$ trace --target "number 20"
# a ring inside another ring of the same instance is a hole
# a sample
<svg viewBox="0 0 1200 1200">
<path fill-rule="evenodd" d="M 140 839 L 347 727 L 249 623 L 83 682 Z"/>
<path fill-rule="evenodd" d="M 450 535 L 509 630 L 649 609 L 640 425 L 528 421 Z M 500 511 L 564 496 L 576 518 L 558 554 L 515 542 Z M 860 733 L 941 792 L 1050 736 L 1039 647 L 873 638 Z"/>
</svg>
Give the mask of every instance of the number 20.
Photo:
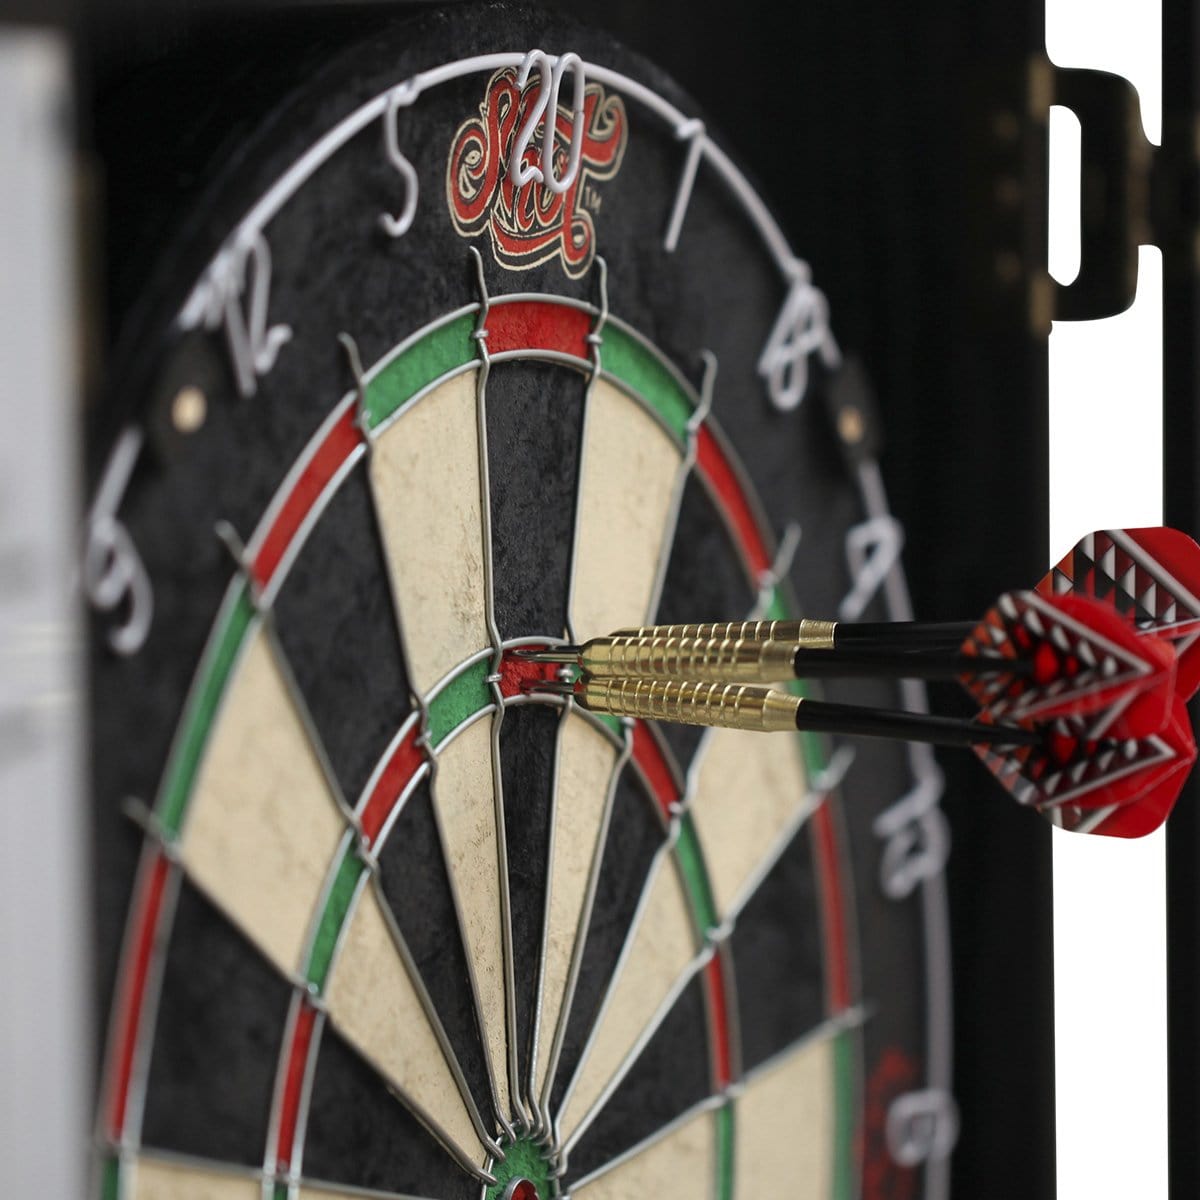
<svg viewBox="0 0 1200 1200">
<path fill-rule="evenodd" d="M 532 180 L 540 181 L 554 193 L 563 193 L 573 184 L 578 173 L 583 145 L 583 109 L 586 80 L 582 61 L 576 53 L 561 54 L 552 67 L 549 55 L 536 48 L 526 55 L 516 80 L 519 89 L 524 89 L 534 68 L 540 72 L 540 87 L 536 98 L 514 141 L 509 166 L 509 179 L 518 189 Z M 572 133 L 566 169 L 561 179 L 556 177 L 554 171 L 554 156 L 558 101 L 563 78 L 569 70 L 573 73 Z M 541 167 L 524 165 L 523 158 L 537 127 L 545 114 L 546 118 L 541 147 Z"/>
</svg>

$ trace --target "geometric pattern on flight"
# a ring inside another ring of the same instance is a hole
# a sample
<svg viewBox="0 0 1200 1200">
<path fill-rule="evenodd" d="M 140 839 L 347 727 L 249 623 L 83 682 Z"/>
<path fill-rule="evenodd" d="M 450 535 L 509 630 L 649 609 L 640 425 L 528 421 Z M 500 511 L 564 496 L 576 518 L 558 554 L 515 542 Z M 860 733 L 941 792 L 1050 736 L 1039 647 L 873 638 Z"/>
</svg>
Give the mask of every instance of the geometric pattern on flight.
<svg viewBox="0 0 1200 1200">
<path fill-rule="evenodd" d="M 1178 660 L 1176 687 L 1186 700 L 1200 688 L 1200 550 L 1195 541 L 1180 531 L 1162 527 L 1099 531 L 1086 535 L 1036 586 L 1045 595 L 1060 595 L 1071 592 L 1104 602 L 1141 631 L 1155 633 L 1175 641 Z"/>
<path fill-rule="evenodd" d="M 1172 683 L 1173 656 L 1156 640 L 1141 637 L 1107 607 L 1072 594 L 1047 599 L 1034 591 L 1007 592 L 985 615 L 964 642 L 959 653 L 987 668 L 979 674 L 972 660 L 972 674 L 964 679 L 968 691 L 993 720 L 1047 719 L 1096 712 L 1123 697 L 1141 693 L 1161 680 L 1149 726 L 1161 728 Z M 1032 673 L 1027 675 L 1014 666 L 1018 661 Z"/>
<path fill-rule="evenodd" d="M 1051 571 L 1039 584 L 1037 590 L 1061 595 L 1071 592 L 1106 601 L 1141 628 L 1151 629 L 1165 636 L 1179 636 L 1200 621 L 1200 577 L 1197 573 L 1197 545 L 1182 532 L 1161 528 L 1096 531 L 1085 536 Z"/>
</svg>

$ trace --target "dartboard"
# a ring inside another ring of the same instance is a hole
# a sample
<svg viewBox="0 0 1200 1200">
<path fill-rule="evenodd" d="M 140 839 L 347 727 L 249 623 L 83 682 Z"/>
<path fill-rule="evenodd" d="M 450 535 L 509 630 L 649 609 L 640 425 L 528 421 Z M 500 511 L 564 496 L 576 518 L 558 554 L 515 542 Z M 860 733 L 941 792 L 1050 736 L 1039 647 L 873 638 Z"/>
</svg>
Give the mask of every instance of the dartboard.
<svg viewBox="0 0 1200 1200">
<path fill-rule="evenodd" d="M 431 13 L 329 54 L 214 162 L 202 196 L 147 267 L 99 430 L 83 579 L 94 610 L 92 680 L 103 1048 L 96 1191 L 107 1200 L 709 1196 L 941 1196 L 954 1134 L 939 772 L 927 749 L 607 719 L 536 686 L 559 676 L 519 653 L 646 623 L 758 617 L 908 615 L 899 544 L 873 457 L 874 420 L 818 285 L 719 135 L 662 73 L 596 32 L 505 8 Z M 921 707 L 920 689 L 859 682 L 829 690 L 840 699 Z"/>
</svg>

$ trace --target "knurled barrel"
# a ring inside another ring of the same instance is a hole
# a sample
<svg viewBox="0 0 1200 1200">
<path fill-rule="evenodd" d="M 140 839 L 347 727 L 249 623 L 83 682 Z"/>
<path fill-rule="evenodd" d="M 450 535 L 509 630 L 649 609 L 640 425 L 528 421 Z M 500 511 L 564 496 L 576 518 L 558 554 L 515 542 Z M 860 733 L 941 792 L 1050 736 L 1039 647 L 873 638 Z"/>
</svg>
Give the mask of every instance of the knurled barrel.
<svg viewBox="0 0 1200 1200">
<path fill-rule="evenodd" d="M 802 620 L 753 621 L 663 625 L 617 630 L 613 637 L 639 637 L 763 641 L 778 641 L 809 649 L 833 649 L 837 622 L 817 619 Z"/>
<path fill-rule="evenodd" d="M 734 684 L 601 678 L 590 677 L 583 682 L 579 697 L 588 709 L 613 715 L 764 732 L 795 730 L 799 698 L 773 689 Z"/>
<path fill-rule="evenodd" d="M 793 642 L 762 641 L 740 638 L 616 637 L 593 639 L 582 648 L 581 662 L 585 672 L 598 676 L 728 682 L 771 682 L 792 678 L 797 644 Z"/>
</svg>

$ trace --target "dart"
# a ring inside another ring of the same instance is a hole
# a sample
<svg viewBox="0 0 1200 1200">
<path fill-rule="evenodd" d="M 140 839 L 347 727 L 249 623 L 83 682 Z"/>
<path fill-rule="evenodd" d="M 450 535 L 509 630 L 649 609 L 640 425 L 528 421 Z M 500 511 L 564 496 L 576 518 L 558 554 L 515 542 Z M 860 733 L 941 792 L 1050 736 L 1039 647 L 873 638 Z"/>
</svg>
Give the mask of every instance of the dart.
<svg viewBox="0 0 1200 1200">
<path fill-rule="evenodd" d="M 1174 642 L 1178 657 L 1176 688 L 1186 701 L 1200 688 L 1200 546 L 1185 533 L 1165 526 L 1122 530 L 1102 530 L 1086 535 L 1034 588 L 1043 596 L 1077 595 L 1102 603 L 1140 633 L 1150 633 Z"/>
<path fill-rule="evenodd" d="M 1137 718 L 1130 735 L 1152 732 L 1165 722 L 1174 682 L 1174 653 L 1161 639 L 1141 637 L 1105 605 L 1078 596 L 1044 597 L 1032 592 L 1006 593 L 965 636 L 957 649 L 931 645 L 913 649 L 904 634 L 887 646 L 873 628 L 865 639 L 831 640 L 832 622 L 758 622 L 660 627 L 681 633 L 619 634 L 574 645 L 527 652 L 521 656 L 541 663 L 574 665 L 591 677 L 734 683 L 771 683 L 785 678 L 844 677 L 957 678 L 993 719 L 1039 718 L 1131 710 Z"/>
<path fill-rule="evenodd" d="M 986 745 L 1036 747 L 1043 742 L 1043 734 L 1034 728 L 812 700 L 772 688 L 733 683 L 586 677 L 575 682 L 543 681 L 528 685 L 529 692 L 570 696 L 586 710 L 612 716 L 659 720 L 678 723 L 762 732 L 822 732 L 888 738 L 953 746 Z"/>
<path fill-rule="evenodd" d="M 578 669 L 579 681 L 533 684 L 533 690 L 571 694 L 582 707 L 610 715 L 768 731 L 794 729 L 969 746 L 1010 795 L 1064 829 L 1110 836 L 1137 837 L 1158 827 L 1171 811 L 1197 753 L 1184 702 L 1200 685 L 1200 546 L 1177 530 L 1151 529 L 1097 532 L 1082 540 L 1033 590 L 1006 593 L 976 622 L 849 623 L 815 619 L 678 624 L 626 629 L 582 643 L 516 653 L 526 659 Z M 815 701 L 756 685 L 793 677 L 957 678 L 979 706 L 978 716 L 968 720 Z"/>
<path fill-rule="evenodd" d="M 1200 688 L 1200 544 L 1183 532 L 1166 527 L 1095 531 L 1082 539 L 1032 589 L 1045 597 L 1079 596 L 1103 604 L 1139 634 L 1154 634 L 1177 643 L 1179 663 L 1176 686 L 1187 699 Z M 616 636 L 735 639 L 790 641 L 809 650 L 884 650 L 909 651 L 958 648 L 976 629 L 975 622 L 852 622 L 808 619 L 792 621 L 752 621 L 648 626 L 618 630 Z"/>
<path fill-rule="evenodd" d="M 1154 831 L 1168 817 L 1196 758 L 1196 747 L 1183 698 L 1167 689 L 1167 716 L 1148 718 L 1162 704 L 1158 696 L 1136 703 L 1118 702 L 1099 712 L 1072 710 L 1049 721 L 1040 721 L 1026 711 L 1018 722 L 1000 721 L 994 704 L 970 720 L 811 700 L 774 689 L 745 684 L 583 675 L 578 681 L 530 681 L 525 690 L 571 697 L 583 708 L 606 715 L 763 732 L 796 731 L 889 738 L 971 748 L 997 780 L 1016 800 L 1065 830 L 1133 838 Z"/>
<path fill-rule="evenodd" d="M 1157 636 L 1141 636 L 1110 609 L 1096 601 L 1072 593 L 1052 598 L 1029 591 L 1005 593 L 987 613 L 959 648 L 964 658 L 990 668 L 963 672 L 959 679 L 989 719 L 1049 721 L 1056 718 L 1089 717 L 1092 737 L 1101 736 L 1120 716 L 1124 737 L 1143 737 L 1165 725 L 1175 693 L 1175 654 L 1170 644 Z"/>
<path fill-rule="evenodd" d="M 1168 816 L 1196 758 L 1196 746 L 1184 700 L 1176 694 L 1168 719 L 1160 730 L 1143 738 L 1109 737 L 1099 742 L 1090 737 L 1085 720 L 1060 721 L 1048 728 L 1039 745 L 1004 746 L 979 742 L 973 748 L 989 771 L 1020 804 L 1034 808 L 1054 824 L 1073 831 L 1134 838 L 1154 831 Z M 1119 720 L 1109 732 L 1121 733 Z"/>
</svg>

